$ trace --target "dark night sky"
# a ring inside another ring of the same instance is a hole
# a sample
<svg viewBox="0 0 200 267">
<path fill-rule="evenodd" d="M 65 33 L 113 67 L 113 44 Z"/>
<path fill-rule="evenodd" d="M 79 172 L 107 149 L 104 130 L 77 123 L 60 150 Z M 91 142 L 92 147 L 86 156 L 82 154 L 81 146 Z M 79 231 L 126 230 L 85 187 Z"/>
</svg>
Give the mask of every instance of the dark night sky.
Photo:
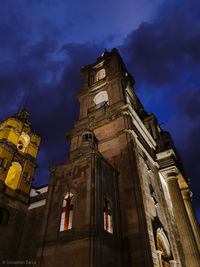
<svg viewBox="0 0 200 267">
<path fill-rule="evenodd" d="M 198 174 L 200 144 L 199 140 L 200 124 L 200 0 L 194 0 L 131 0 L 107 0 L 97 1 L 87 0 L 83 1 L 45 0 L 0 0 L 0 102 L 1 107 L 0 120 L 16 113 L 18 109 L 23 107 L 27 96 L 26 107 L 31 112 L 30 119 L 34 128 L 42 137 L 41 149 L 38 155 L 38 168 L 35 174 L 35 185 L 47 184 L 49 178 L 48 166 L 66 161 L 69 147 L 65 139 L 64 132 L 72 128 L 74 122 L 78 120 L 79 105 L 73 94 L 81 90 L 81 81 L 80 68 L 95 61 L 105 48 L 111 50 L 114 46 L 118 49 L 130 72 L 136 80 L 135 90 L 146 110 L 154 112 L 163 128 L 170 131 L 180 154 L 185 164 L 186 170 L 191 180 L 191 187 L 194 194 L 194 205 L 200 220 L 200 186 Z"/>
</svg>

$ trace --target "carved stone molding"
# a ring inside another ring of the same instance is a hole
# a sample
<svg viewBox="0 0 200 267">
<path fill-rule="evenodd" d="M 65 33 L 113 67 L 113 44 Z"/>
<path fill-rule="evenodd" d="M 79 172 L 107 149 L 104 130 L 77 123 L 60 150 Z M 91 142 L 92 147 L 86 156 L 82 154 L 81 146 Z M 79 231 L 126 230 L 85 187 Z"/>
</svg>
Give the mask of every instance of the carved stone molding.
<svg viewBox="0 0 200 267">
<path fill-rule="evenodd" d="M 182 196 L 184 200 L 191 200 L 192 194 L 192 193 L 188 187 L 187 189 L 185 189 L 181 190 Z"/>
<path fill-rule="evenodd" d="M 167 180 L 178 178 L 177 177 L 178 173 L 179 175 L 179 171 L 177 167 L 178 166 L 173 165 L 175 166 L 172 166 L 165 168 L 161 170 L 160 171 L 160 172 L 167 182 Z"/>
</svg>

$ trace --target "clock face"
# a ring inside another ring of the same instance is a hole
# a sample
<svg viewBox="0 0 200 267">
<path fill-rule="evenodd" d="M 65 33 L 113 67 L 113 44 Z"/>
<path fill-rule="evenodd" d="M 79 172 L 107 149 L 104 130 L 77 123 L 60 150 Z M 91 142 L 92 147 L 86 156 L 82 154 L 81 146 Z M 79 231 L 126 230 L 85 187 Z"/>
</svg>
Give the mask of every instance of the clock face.
<svg viewBox="0 0 200 267">
<path fill-rule="evenodd" d="M 25 152 L 25 151 L 28 146 L 30 142 L 30 138 L 28 134 L 24 132 L 22 132 L 19 138 L 17 145 L 18 150 L 22 151 L 20 152 Z"/>
<path fill-rule="evenodd" d="M 108 95 L 106 91 L 102 91 L 100 92 L 94 97 L 94 101 L 96 105 L 97 105 L 104 102 L 108 102 Z"/>
</svg>

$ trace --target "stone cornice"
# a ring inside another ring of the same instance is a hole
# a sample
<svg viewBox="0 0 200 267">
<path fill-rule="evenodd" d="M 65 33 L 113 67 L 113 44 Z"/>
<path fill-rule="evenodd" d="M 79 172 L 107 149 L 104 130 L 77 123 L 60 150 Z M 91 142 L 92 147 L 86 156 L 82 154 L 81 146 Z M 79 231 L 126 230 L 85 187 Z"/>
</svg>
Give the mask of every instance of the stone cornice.
<svg viewBox="0 0 200 267">
<path fill-rule="evenodd" d="M 179 173 L 179 171 L 177 167 L 175 166 L 170 166 L 162 169 L 160 169 L 160 172 L 162 175 L 166 180 L 171 178 L 172 177 L 178 178 L 177 177 L 177 176 Z"/>
<path fill-rule="evenodd" d="M 144 147 L 138 138 L 137 134 L 132 130 L 126 129 L 123 131 L 126 132 L 132 135 L 134 138 L 137 144 L 148 157 L 148 160 L 150 160 L 152 164 L 156 166 L 158 169 L 159 167 L 159 166 L 157 162 L 155 161 L 154 160 L 152 157 Z"/>
<path fill-rule="evenodd" d="M 146 128 L 144 124 L 130 104 L 127 104 L 123 106 L 123 110 L 128 109 L 128 113 L 124 113 L 122 114 L 130 115 L 132 119 L 132 121 L 135 126 L 138 130 L 144 139 L 148 144 L 151 148 L 155 149 L 156 145 L 156 143 L 155 141 Z"/>
<path fill-rule="evenodd" d="M 166 150 L 162 152 L 156 154 L 158 160 L 164 159 L 172 155 L 176 158 L 177 158 L 176 155 L 175 151 L 171 148 L 171 149 Z"/>
<path fill-rule="evenodd" d="M 4 148 L 8 151 L 12 153 L 15 153 L 16 151 L 16 145 L 11 142 L 8 140 L 4 138 L 0 140 L 0 147 Z"/>
<path fill-rule="evenodd" d="M 121 116 L 127 115 L 131 117 L 134 125 L 140 133 L 141 135 L 150 147 L 150 148 L 155 149 L 156 145 L 156 143 L 152 136 L 150 134 L 141 120 L 130 104 L 122 105 L 119 107 L 120 102 L 113 105 L 107 107 L 106 116 L 103 114 L 104 115 L 94 119 L 94 122 L 92 122 L 92 117 L 95 115 L 90 113 L 89 118 L 81 120 L 76 123 L 75 124 L 75 128 L 74 128 L 67 132 L 65 134 L 68 139 L 71 139 L 71 136 L 75 136 L 76 135 L 80 132 L 82 128 L 87 128 L 89 124 L 91 129 L 93 129 L 93 130 L 101 125 L 108 123 L 118 117 Z M 98 111 L 103 108 L 101 107 L 97 112 Z"/>
<path fill-rule="evenodd" d="M 192 193 L 189 188 L 190 187 L 186 188 L 185 188 L 181 190 L 182 195 L 183 199 L 187 200 L 191 200 L 192 194 Z"/>
</svg>

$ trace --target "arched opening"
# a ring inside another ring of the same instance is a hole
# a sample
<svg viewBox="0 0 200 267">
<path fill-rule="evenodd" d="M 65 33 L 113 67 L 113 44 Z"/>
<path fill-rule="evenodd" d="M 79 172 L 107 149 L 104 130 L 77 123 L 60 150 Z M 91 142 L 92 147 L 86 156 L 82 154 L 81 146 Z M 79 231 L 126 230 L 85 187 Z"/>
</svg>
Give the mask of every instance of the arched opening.
<svg viewBox="0 0 200 267">
<path fill-rule="evenodd" d="M 30 142 L 30 138 L 28 134 L 24 132 L 22 132 L 19 138 L 17 145 L 18 150 L 22 151 L 20 152 L 25 152 Z"/>
<path fill-rule="evenodd" d="M 82 141 L 85 142 L 92 142 L 93 138 L 92 133 L 91 132 L 87 132 L 83 134 L 82 137 Z"/>
<path fill-rule="evenodd" d="M 107 198 L 109 197 L 104 197 L 104 230 L 110 233 L 113 233 L 113 229 L 112 214 L 111 201 Z"/>
<path fill-rule="evenodd" d="M 103 104 L 104 103 L 108 103 L 108 96 L 107 91 L 103 91 L 99 92 L 94 98 L 94 101 L 96 105 L 98 105 L 102 103 Z"/>
<path fill-rule="evenodd" d="M 95 82 L 96 82 L 104 78 L 106 75 L 105 69 L 102 69 L 98 71 L 95 76 Z"/>
<path fill-rule="evenodd" d="M 96 148 L 97 144 L 97 140 L 93 132 L 89 129 L 85 129 L 85 130 L 82 135 L 82 141 L 81 145 L 83 146 L 94 145 Z"/>
<path fill-rule="evenodd" d="M 19 184 L 22 171 L 22 169 L 21 165 L 17 162 L 13 162 L 11 166 L 8 171 L 5 181 L 5 183 L 6 185 L 14 190 L 16 190 L 18 188 Z"/>
<path fill-rule="evenodd" d="M 170 246 L 167 236 L 165 234 L 163 229 L 162 228 L 158 228 L 156 232 L 156 240 L 157 248 L 161 253 L 161 262 L 163 267 L 170 267 L 170 265 L 169 261 L 171 257 L 171 253 Z"/>
<path fill-rule="evenodd" d="M 73 224 L 73 219 L 74 201 L 74 195 L 71 193 L 67 193 L 64 198 L 63 200 L 62 207 L 61 219 L 60 226 L 60 231 L 63 231 L 71 229 Z"/>
<path fill-rule="evenodd" d="M 154 235 L 155 244 L 158 256 L 158 258 L 162 267 L 170 267 L 170 262 L 173 258 L 171 250 L 171 247 L 166 233 L 158 217 L 155 217 L 153 221 L 152 222 L 153 231 Z"/>
</svg>

